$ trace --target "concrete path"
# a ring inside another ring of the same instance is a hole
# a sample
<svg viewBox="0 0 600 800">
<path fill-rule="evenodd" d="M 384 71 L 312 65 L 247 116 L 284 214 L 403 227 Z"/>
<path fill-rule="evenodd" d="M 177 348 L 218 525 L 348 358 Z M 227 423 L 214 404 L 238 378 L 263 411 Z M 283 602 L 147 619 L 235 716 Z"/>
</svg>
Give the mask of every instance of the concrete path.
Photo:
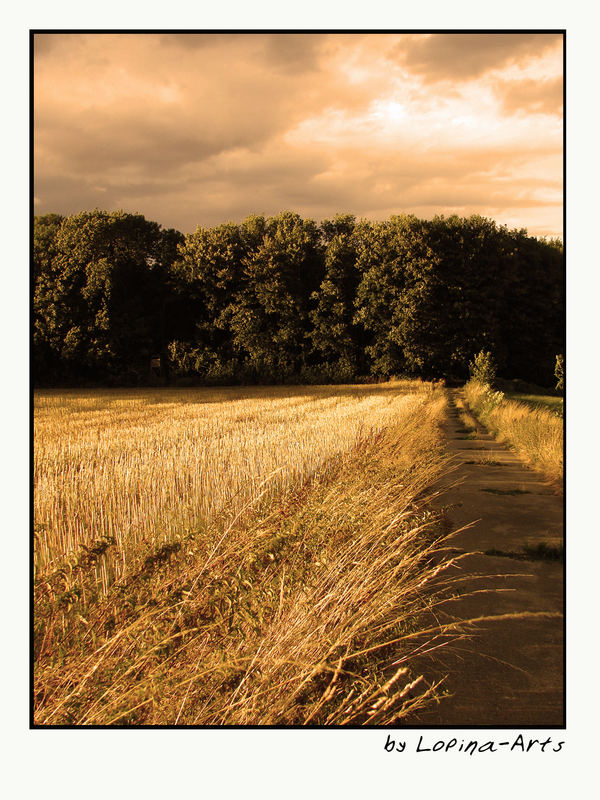
<svg viewBox="0 0 600 800">
<path fill-rule="evenodd" d="M 476 521 L 473 526 L 455 536 L 450 545 L 459 552 L 469 553 L 446 576 L 458 579 L 455 598 L 435 611 L 439 622 L 492 617 L 468 627 L 468 637 L 423 657 L 420 666 L 430 678 L 447 677 L 443 685 L 449 694 L 437 705 L 411 719 L 411 725 L 542 727 L 564 726 L 563 665 L 563 563 L 538 557 L 525 560 L 516 556 L 543 543 L 553 549 L 563 544 L 563 500 L 541 476 L 524 465 L 506 446 L 497 442 L 471 415 L 466 422 L 460 410 L 466 407 L 461 390 L 449 390 L 449 409 L 444 427 L 449 451 L 457 468 L 444 482 L 459 482 L 435 502 L 444 508 L 452 531 Z"/>
</svg>

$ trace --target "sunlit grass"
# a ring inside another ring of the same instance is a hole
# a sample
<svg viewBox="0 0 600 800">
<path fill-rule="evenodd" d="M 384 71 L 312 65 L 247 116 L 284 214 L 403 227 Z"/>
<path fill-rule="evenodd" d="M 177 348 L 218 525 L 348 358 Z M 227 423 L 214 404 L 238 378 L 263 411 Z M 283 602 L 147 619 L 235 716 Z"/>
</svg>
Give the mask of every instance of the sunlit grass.
<svg viewBox="0 0 600 800">
<path fill-rule="evenodd" d="M 114 516 L 104 532 L 115 531 L 135 508 L 140 528 L 122 531 L 119 543 L 74 550 L 66 567 L 60 535 L 48 538 L 49 556 L 63 566 L 48 563 L 35 584 L 35 720 L 37 724 L 329 725 L 391 723 L 426 703 L 436 692 L 423 675 L 411 672 L 411 658 L 429 641 L 431 648 L 446 641 L 443 626 L 424 634 L 420 615 L 435 605 L 439 588 L 429 588 L 447 562 L 441 549 L 445 534 L 437 516 L 423 507 L 423 493 L 439 476 L 445 465 L 439 427 L 446 403 L 444 394 L 419 383 L 357 387 L 204 392 L 177 394 L 109 393 L 54 398 L 71 410 L 72 422 L 57 420 L 53 396 L 38 398 L 38 424 L 45 435 L 37 475 L 42 478 L 41 464 L 63 464 L 71 476 L 77 475 L 77 458 L 88 466 L 67 484 L 70 504 L 84 517 L 80 536 L 100 540 L 89 519 L 99 519 L 98 505 Z M 177 499 L 187 525 L 194 523 L 183 511 L 204 497 L 197 487 L 209 490 L 212 504 L 202 506 L 202 524 L 186 533 L 176 532 L 177 516 L 171 508 L 171 540 L 138 553 L 141 529 L 148 538 L 164 509 L 150 498 L 136 507 L 136 496 L 124 501 L 109 487 L 137 469 L 137 487 L 146 475 L 156 476 L 148 492 L 166 481 L 166 497 Z M 94 590 L 99 570 L 117 571 L 123 557 L 123 575 L 114 574 L 101 593 Z M 203 469 L 205 483 L 194 483 L 195 470 Z M 76 493 L 91 490 L 87 504 Z M 89 479 L 99 469 L 103 480 Z"/>
<path fill-rule="evenodd" d="M 103 540 L 116 542 L 97 577 L 104 587 L 136 568 L 152 549 L 172 541 L 177 536 L 213 524 L 219 516 L 231 520 L 262 487 L 266 499 L 313 472 L 326 459 L 351 447 L 359 436 L 379 430 L 392 421 L 406 403 L 414 402 L 406 393 L 427 391 L 427 384 L 406 382 L 373 386 L 206 389 L 116 390 L 36 393 L 35 402 L 34 475 L 35 566 L 38 575 L 83 545 Z"/>
<path fill-rule="evenodd" d="M 494 393 L 487 387 L 474 381 L 469 381 L 465 387 L 465 396 L 472 411 L 499 440 L 507 442 L 532 466 L 557 483 L 557 489 L 563 475 L 563 420 L 557 414 L 547 408 L 535 407 L 508 399 L 500 393 Z"/>
<path fill-rule="evenodd" d="M 564 401 L 562 397 L 538 394 L 529 394 L 506 392 L 507 399 L 522 403 L 534 408 L 548 409 L 562 416 L 564 409 Z"/>
</svg>

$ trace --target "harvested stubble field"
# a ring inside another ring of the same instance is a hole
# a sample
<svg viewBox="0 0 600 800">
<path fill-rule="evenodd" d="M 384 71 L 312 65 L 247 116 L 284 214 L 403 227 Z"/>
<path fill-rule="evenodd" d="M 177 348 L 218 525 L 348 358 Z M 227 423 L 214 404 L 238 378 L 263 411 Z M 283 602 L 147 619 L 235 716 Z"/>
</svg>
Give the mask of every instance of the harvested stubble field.
<svg viewBox="0 0 600 800">
<path fill-rule="evenodd" d="M 409 673 L 421 613 L 436 603 L 437 595 L 426 591 L 428 582 L 443 569 L 443 531 L 436 516 L 424 508 L 423 495 L 445 466 L 438 425 L 446 403 L 444 393 L 425 383 L 404 381 L 371 386 L 109 391 L 38 392 L 35 398 L 34 518 L 36 522 L 34 600 L 34 724 L 382 724 L 402 717 L 431 698 L 435 691 L 422 676 Z"/>
</svg>

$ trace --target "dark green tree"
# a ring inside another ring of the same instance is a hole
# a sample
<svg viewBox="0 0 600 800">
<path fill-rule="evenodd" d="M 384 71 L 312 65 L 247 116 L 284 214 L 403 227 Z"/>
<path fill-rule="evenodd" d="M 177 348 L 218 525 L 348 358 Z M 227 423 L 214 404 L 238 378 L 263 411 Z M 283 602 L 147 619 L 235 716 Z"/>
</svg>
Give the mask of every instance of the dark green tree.
<svg viewBox="0 0 600 800">
<path fill-rule="evenodd" d="M 43 274 L 37 274 L 35 296 L 36 328 L 45 332 L 45 338 L 59 367 L 54 377 L 63 380 L 96 380 L 143 381 L 148 373 L 151 353 L 163 349 L 165 297 L 168 291 L 168 273 L 177 233 L 161 231 L 157 223 L 147 221 L 140 215 L 94 210 L 63 219 L 53 241 L 52 257 Z"/>
<path fill-rule="evenodd" d="M 393 216 L 387 223 L 364 223 L 357 229 L 358 243 L 358 255 L 357 264 L 362 277 L 356 293 L 355 308 L 355 322 L 364 329 L 365 352 L 370 361 L 370 369 L 373 374 L 385 376 L 419 370 L 420 366 L 405 345 L 409 342 L 405 330 L 410 309 L 406 305 L 407 299 L 411 300 L 411 293 L 416 298 L 423 289 L 432 255 L 427 248 L 424 223 L 412 215 Z"/>
<path fill-rule="evenodd" d="M 59 278 L 58 266 L 55 262 L 58 252 L 57 236 L 64 217 L 56 214 L 49 214 L 41 216 L 35 216 L 33 224 L 32 247 L 32 284 L 33 288 L 32 307 L 32 361 L 34 373 L 38 380 L 53 382 L 60 373 L 59 349 L 61 344 L 60 322 L 56 305 L 56 285 Z"/>
<path fill-rule="evenodd" d="M 257 378 L 269 381 L 286 381 L 298 375 L 307 362 L 310 324 L 309 316 L 310 298 L 319 285 L 322 274 L 322 251 L 318 226 L 311 220 L 304 220 L 296 213 L 284 212 L 267 220 L 261 242 L 244 257 L 242 279 L 230 316 L 230 322 L 234 347 Z M 253 218 L 243 228 L 245 235 L 251 235 L 253 245 L 257 242 L 257 219 Z"/>
<path fill-rule="evenodd" d="M 524 229 L 506 232 L 503 256 L 504 276 L 504 294 L 500 308 L 502 330 L 507 358 L 506 372 L 511 376 L 517 376 L 544 386 L 552 385 L 556 354 L 565 351 L 564 328 L 564 258 L 560 248 L 553 244 L 530 237 Z"/>
<path fill-rule="evenodd" d="M 353 323 L 355 295 L 360 279 L 360 273 L 357 266 L 357 243 L 355 235 L 356 221 L 354 215 L 346 214 L 322 222 L 320 226 L 324 243 L 324 275 L 318 290 L 312 293 L 313 308 L 309 312 L 311 324 L 310 337 L 312 341 L 313 353 L 316 362 L 315 375 L 328 379 L 351 381 L 364 367 L 361 346 L 361 329 Z"/>
<path fill-rule="evenodd" d="M 397 336 L 410 372 L 429 378 L 439 376 L 465 378 L 470 356 L 482 344 L 502 352 L 497 304 L 502 292 L 499 280 L 501 271 L 495 222 L 476 216 L 465 219 L 453 216 L 448 218 L 436 217 L 422 226 L 419 251 L 406 261 L 406 282 L 401 300 L 403 311 Z"/>
<path fill-rule="evenodd" d="M 33 364 L 38 382 L 143 382 L 148 376 L 152 353 L 170 354 L 177 371 L 211 383 L 250 381 L 351 380 L 358 374 L 466 377 L 471 355 L 481 349 L 495 353 L 500 376 L 519 377 L 549 386 L 557 353 L 564 352 L 564 254 L 560 240 L 537 240 L 521 230 L 509 230 L 481 217 L 436 217 L 428 222 L 411 215 L 392 216 L 387 222 L 358 222 L 348 213 L 318 225 L 289 211 L 270 218 L 254 215 L 239 223 L 200 229 L 186 237 L 133 213 L 94 211 L 65 217 L 50 214 L 35 218 L 33 228 Z"/>
<path fill-rule="evenodd" d="M 247 252 L 247 245 L 241 227 L 231 223 L 211 228 L 197 228 L 193 234 L 188 235 L 180 249 L 176 269 L 179 278 L 180 312 L 179 336 L 171 343 L 171 354 L 180 373 L 192 373 L 208 382 L 234 381 L 236 372 L 240 370 L 239 358 L 234 350 L 230 321 L 235 309 L 235 298 L 240 292 L 242 276 L 242 264 Z"/>
</svg>

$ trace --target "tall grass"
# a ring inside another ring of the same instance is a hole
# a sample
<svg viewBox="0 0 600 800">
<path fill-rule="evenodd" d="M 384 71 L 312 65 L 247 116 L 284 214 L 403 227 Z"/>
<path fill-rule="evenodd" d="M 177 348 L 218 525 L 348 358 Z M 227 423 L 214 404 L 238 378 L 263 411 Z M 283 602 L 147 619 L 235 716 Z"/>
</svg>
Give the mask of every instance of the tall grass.
<svg viewBox="0 0 600 800">
<path fill-rule="evenodd" d="M 364 418 L 362 428 L 351 413 L 337 429 L 338 441 L 329 440 L 329 452 L 310 473 L 298 468 L 275 493 L 267 476 L 246 495 L 235 516 L 215 516 L 171 546 L 154 551 L 140 566 L 86 601 L 69 587 L 93 585 L 95 573 L 115 545 L 81 551 L 71 569 L 49 571 L 35 582 L 35 720 L 37 724 L 325 724 L 391 724 L 427 702 L 436 692 L 423 675 L 410 673 L 411 656 L 422 647 L 420 614 L 437 603 L 436 589 L 428 589 L 444 566 L 443 533 L 435 516 L 423 508 L 423 495 L 445 466 L 438 430 L 445 403 L 443 393 L 422 391 L 401 397 L 375 389 L 368 395 L 350 393 L 346 401 Z M 312 398 L 331 421 L 337 418 L 324 396 Z M 365 420 L 365 401 L 377 399 L 384 405 Z M 338 439 L 347 426 L 355 438 Z M 379 425 L 366 432 L 364 423 L 372 419 Z M 326 429 L 312 416 L 312 424 L 320 433 Z M 291 418 L 302 403 L 289 403 Z M 285 455 L 294 458 L 291 445 Z"/>
<path fill-rule="evenodd" d="M 557 484 L 558 489 L 563 475 L 563 420 L 552 411 L 542 408 L 533 408 L 529 405 L 506 399 L 502 393 L 492 391 L 489 386 L 471 380 L 465 386 L 465 397 L 471 409 L 487 428 L 500 440 L 505 441 L 515 449 L 531 466 L 540 471 Z"/>
<path fill-rule="evenodd" d="M 543 409 L 547 409 L 559 416 L 564 416 L 564 398 L 550 395 L 516 393 L 508 392 L 506 395 L 507 399 L 521 403 L 535 409 L 539 408 Z"/>
</svg>

